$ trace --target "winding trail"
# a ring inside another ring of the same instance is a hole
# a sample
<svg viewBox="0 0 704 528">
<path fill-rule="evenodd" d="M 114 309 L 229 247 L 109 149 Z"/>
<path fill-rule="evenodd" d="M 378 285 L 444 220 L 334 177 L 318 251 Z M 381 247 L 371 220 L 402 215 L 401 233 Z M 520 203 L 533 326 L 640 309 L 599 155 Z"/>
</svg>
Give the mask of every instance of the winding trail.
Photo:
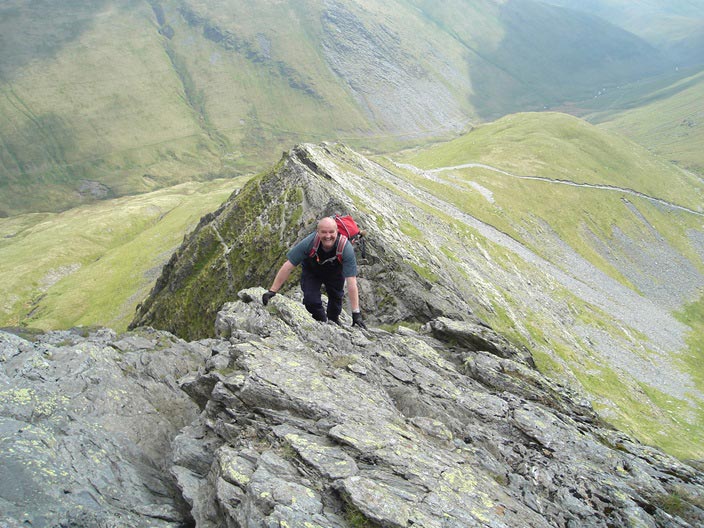
<svg viewBox="0 0 704 528">
<path fill-rule="evenodd" d="M 529 176 L 517 175 L 489 165 L 478 163 L 468 163 L 455 166 L 443 167 L 427 170 L 419 169 L 410 165 L 404 164 L 398 164 L 399 166 L 410 169 L 432 174 L 454 170 L 459 170 L 467 168 L 481 168 L 493 171 L 517 179 L 537 181 L 583 188 L 603 190 L 628 194 L 639 197 L 664 206 L 682 211 L 699 216 L 704 217 L 704 212 L 694 210 L 659 198 L 653 197 L 641 192 L 632 189 L 608 185 L 597 184 L 579 183 L 568 180 L 554 179 L 536 176 Z"/>
<path fill-rule="evenodd" d="M 478 282 L 493 282 L 506 288 L 508 297 L 515 297 L 519 312 L 515 315 L 531 323 L 531 312 L 544 313 L 556 322 L 544 331 L 550 339 L 544 345 L 550 349 L 553 338 L 583 347 L 591 361 L 629 376 L 675 398 L 691 401 L 694 407 L 704 398 L 687 372 L 673 366 L 672 354 L 686 349 L 685 337 L 690 329 L 674 317 L 669 309 L 612 278 L 567 245 L 544 248 L 545 257 L 522 241 L 474 216 L 441 196 L 436 196 L 408 176 L 408 171 L 432 181 L 439 181 L 451 186 L 458 184 L 439 172 L 433 173 L 386 158 L 391 166 L 382 165 L 362 157 L 344 161 L 355 169 L 342 170 L 322 152 L 312 149 L 311 158 L 350 195 L 356 195 L 378 214 L 420 220 L 412 215 L 414 207 L 426 206 L 431 217 L 438 211 L 439 225 L 427 225 L 428 241 L 434 243 L 432 236 L 439 229 L 447 236 L 443 219 L 452 219 L 470 228 L 478 236 L 459 240 L 467 244 L 467 252 L 460 255 L 458 272 L 464 268 Z M 507 264 L 496 262 L 484 251 L 482 239 L 503 248 L 508 256 Z M 609 328 L 604 328 L 588 316 L 592 309 L 612 319 Z M 525 274 L 521 271 L 525 267 L 511 262 L 514 255 L 527 264 Z M 493 293 L 493 286 L 477 285 L 477 291 Z M 578 361 L 569 368 L 584 369 L 588 363 Z M 593 308 L 582 309 L 580 303 L 572 300 L 571 295 Z M 468 192 L 464 186 L 457 185 L 458 192 Z M 519 281 L 505 280 L 518 274 Z M 581 312 L 588 315 L 583 321 L 578 316 Z M 405 170 L 394 170 L 391 165 Z M 537 280 L 532 282 L 534 272 Z"/>
<path fill-rule="evenodd" d="M 481 235 L 511 251 L 527 262 L 546 272 L 579 298 L 603 310 L 617 320 L 649 337 L 652 343 L 662 351 L 673 349 L 678 350 L 685 346 L 683 336 L 688 328 L 673 317 L 670 312 L 610 277 L 577 255 L 574 256 L 583 265 L 577 266 L 571 265 L 568 269 L 564 269 L 540 256 L 520 241 L 471 215 L 462 211 L 452 204 L 414 186 L 389 171 L 385 177 L 398 188 L 477 230 Z M 455 169 L 459 167 L 448 167 L 427 171 L 411 165 L 393 162 L 397 166 L 412 171 L 417 174 L 434 180 L 438 172 Z M 479 164 L 466 164 L 458 168 L 465 168 L 469 166 L 488 168 L 515 177 L 519 177 L 496 168 Z M 614 187 L 604 186 L 606 190 L 615 191 L 620 189 Z M 704 217 L 704 214 L 684 208 L 687 211 Z M 553 183 L 555 180 L 529 177 Z M 665 205 L 679 207 L 664 201 Z"/>
</svg>

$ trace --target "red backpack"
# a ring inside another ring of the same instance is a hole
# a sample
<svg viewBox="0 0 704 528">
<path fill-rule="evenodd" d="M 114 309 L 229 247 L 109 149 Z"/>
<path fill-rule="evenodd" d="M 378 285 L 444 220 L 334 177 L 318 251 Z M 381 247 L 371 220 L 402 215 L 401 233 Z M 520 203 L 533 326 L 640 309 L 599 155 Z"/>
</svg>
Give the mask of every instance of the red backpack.
<svg viewBox="0 0 704 528">
<path fill-rule="evenodd" d="M 363 235 L 360 229 L 354 219 L 350 215 L 342 216 L 336 213 L 333 218 L 336 222 L 339 232 L 345 236 L 354 243 L 355 240 L 358 240 L 354 237 L 362 237 Z"/>
<path fill-rule="evenodd" d="M 336 213 L 332 218 L 336 221 L 339 235 L 336 252 L 336 256 L 339 262 L 342 263 L 342 254 L 345 246 L 348 240 L 354 245 L 359 242 L 362 250 L 362 258 L 366 258 L 366 252 L 364 234 L 359 227 L 353 218 L 349 215 L 342 216 Z M 320 238 L 316 231 L 309 257 L 313 257 L 317 253 L 320 243 Z"/>
</svg>

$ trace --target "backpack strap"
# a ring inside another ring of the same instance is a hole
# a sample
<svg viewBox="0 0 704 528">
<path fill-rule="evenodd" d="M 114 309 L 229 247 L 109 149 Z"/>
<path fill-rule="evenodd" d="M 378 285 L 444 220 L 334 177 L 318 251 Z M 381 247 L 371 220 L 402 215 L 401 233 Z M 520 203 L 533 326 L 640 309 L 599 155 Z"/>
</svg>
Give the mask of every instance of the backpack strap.
<svg viewBox="0 0 704 528">
<path fill-rule="evenodd" d="M 336 257 L 341 264 L 343 260 L 343 254 L 344 248 L 349 240 L 345 235 L 339 234 L 337 240 Z M 308 255 L 310 258 L 315 257 L 318 250 L 321 242 L 320 237 L 317 232 L 316 232 L 311 249 Z"/>
<path fill-rule="evenodd" d="M 312 247 L 308 255 L 310 257 L 314 257 L 317 252 L 321 242 L 319 234 L 316 231 L 313 241 Z"/>
<path fill-rule="evenodd" d="M 337 247 L 336 255 L 339 262 L 342 263 L 343 259 L 343 251 L 348 239 L 345 235 L 340 234 L 339 237 Z"/>
</svg>

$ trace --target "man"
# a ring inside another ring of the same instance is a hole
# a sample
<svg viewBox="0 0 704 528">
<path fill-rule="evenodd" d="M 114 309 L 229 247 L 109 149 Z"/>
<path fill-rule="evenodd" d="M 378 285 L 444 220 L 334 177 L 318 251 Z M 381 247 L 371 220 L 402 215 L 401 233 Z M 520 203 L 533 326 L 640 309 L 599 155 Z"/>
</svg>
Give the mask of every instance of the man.
<svg viewBox="0 0 704 528">
<path fill-rule="evenodd" d="M 302 264 L 301 286 L 304 296 L 303 303 L 314 319 L 323 322 L 329 321 L 339 324 L 339 316 L 342 310 L 342 302 L 346 283 L 352 310 L 353 326 L 366 327 L 363 321 L 359 304 L 359 296 L 356 276 L 357 268 L 355 253 L 351 243 L 345 243 L 340 256 L 337 254 L 341 236 L 338 232 L 337 224 L 333 218 L 327 217 L 318 221 L 317 230 L 290 249 L 287 255 L 287 261 L 281 266 L 268 292 L 263 295 L 262 299 L 264 306 L 279 291 L 297 265 Z M 323 307 L 321 296 L 321 287 L 324 283 L 328 297 L 327 311 Z M 315 242 L 318 242 L 317 250 L 313 251 Z"/>
</svg>

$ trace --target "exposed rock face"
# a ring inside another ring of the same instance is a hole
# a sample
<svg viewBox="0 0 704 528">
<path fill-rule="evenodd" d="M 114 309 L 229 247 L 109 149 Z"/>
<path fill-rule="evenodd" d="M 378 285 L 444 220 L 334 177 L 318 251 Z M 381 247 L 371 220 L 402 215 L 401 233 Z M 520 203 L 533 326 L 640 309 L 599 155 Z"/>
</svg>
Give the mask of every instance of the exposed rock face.
<svg viewBox="0 0 704 528">
<path fill-rule="evenodd" d="M 268 285 L 283 262 L 288 248 L 314 230 L 318 219 L 336 213 L 352 213 L 367 232 L 371 242 L 360 283 L 363 306 L 381 322 L 395 322 L 406 319 L 425 321 L 441 315 L 462 319 L 473 312 L 449 276 L 431 283 L 413 269 L 421 269 L 416 263 L 435 261 L 436 248 L 413 243 L 397 228 L 409 213 L 402 203 L 390 198 L 385 206 L 380 187 L 364 175 L 384 177 L 385 169 L 341 145 L 314 145 L 304 144 L 286 153 L 280 163 L 268 173 L 251 181 L 213 214 L 205 216 L 165 267 L 149 297 L 139 308 L 131 327 L 148 325 L 172 332 L 187 340 L 212 335 L 216 314 L 224 303 L 234 298 L 239 290 L 254 285 Z M 296 289 L 296 279 L 291 279 L 286 286 Z"/>
<path fill-rule="evenodd" d="M 409 527 L 526 526 L 692 526 L 704 521 L 704 512 L 688 502 L 704 499 L 704 474 L 600 424 L 590 406 L 533 370 L 527 357 L 489 329 L 455 323 L 452 333 L 467 336 L 451 346 L 433 336 L 448 337 L 448 322 L 432 321 L 420 334 L 405 328 L 395 333 L 357 330 L 314 322 L 297 301 L 277 295 L 265 309 L 259 300 L 263 288 L 240 292 L 241 301 L 226 305 L 218 317 L 217 332 L 231 344 L 209 359 L 204 369 L 183 385 L 205 407 L 200 417 L 175 440 L 175 472 L 198 526 L 352 526 L 354 518 L 367 520 L 367 526 Z M 662 507 L 672 495 L 688 497 L 681 519 L 666 512 Z"/>
<path fill-rule="evenodd" d="M 411 56 L 399 35 L 391 28 L 382 24 L 368 28 L 346 3 L 333 0 L 326 0 L 321 21 L 323 36 L 321 46 L 327 63 L 333 72 L 349 87 L 361 109 L 384 129 L 406 134 L 414 130 L 462 130 L 466 125 L 461 102 L 434 73 L 425 70 L 421 62 Z M 467 81 L 458 71 L 451 80 L 466 89 Z M 437 63 L 444 63 L 438 56 Z"/>
<path fill-rule="evenodd" d="M 53 332 L 29 341 L 0 332 L 0 473 L 0 526 L 70 526 L 75 527 L 182 526 L 194 520 L 197 527 L 341 527 L 364 526 L 405 527 L 697 526 L 704 522 L 704 473 L 601 424 L 588 403 L 534 370 L 530 354 L 478 322 L 435 318 L 417 332 L 401 326 L 396 332 L 352 329 L 345 314 L 342 327 L 314 322 L 299 301 L 277 294 L 265 308 L 260 302 L 263 287 L 238 292 L 240 300 L 223 306 L 215 325 L 218 338 L 189 343 L 147 328 L 121 337 L 105 329 L 83 338 L 73 332 Z"/>
<path fill-rule="evenodd" d="M 39 336 L 33 342 L 0 331 L 0 527 L 30 526 L 103 527 L 180 526 L 189 515 L 169 473 L 171 440 L 181 428 L 195 418 L 198 408 L 178 387 L 176 380 L 197 369 L 211 352 L 207 343 L 185 343 L 164 332 L 148 331 L 120 336 L 109 330 L 99 330 L 85 337 L 70 331 L 54 332 Z"/>
</svg>

